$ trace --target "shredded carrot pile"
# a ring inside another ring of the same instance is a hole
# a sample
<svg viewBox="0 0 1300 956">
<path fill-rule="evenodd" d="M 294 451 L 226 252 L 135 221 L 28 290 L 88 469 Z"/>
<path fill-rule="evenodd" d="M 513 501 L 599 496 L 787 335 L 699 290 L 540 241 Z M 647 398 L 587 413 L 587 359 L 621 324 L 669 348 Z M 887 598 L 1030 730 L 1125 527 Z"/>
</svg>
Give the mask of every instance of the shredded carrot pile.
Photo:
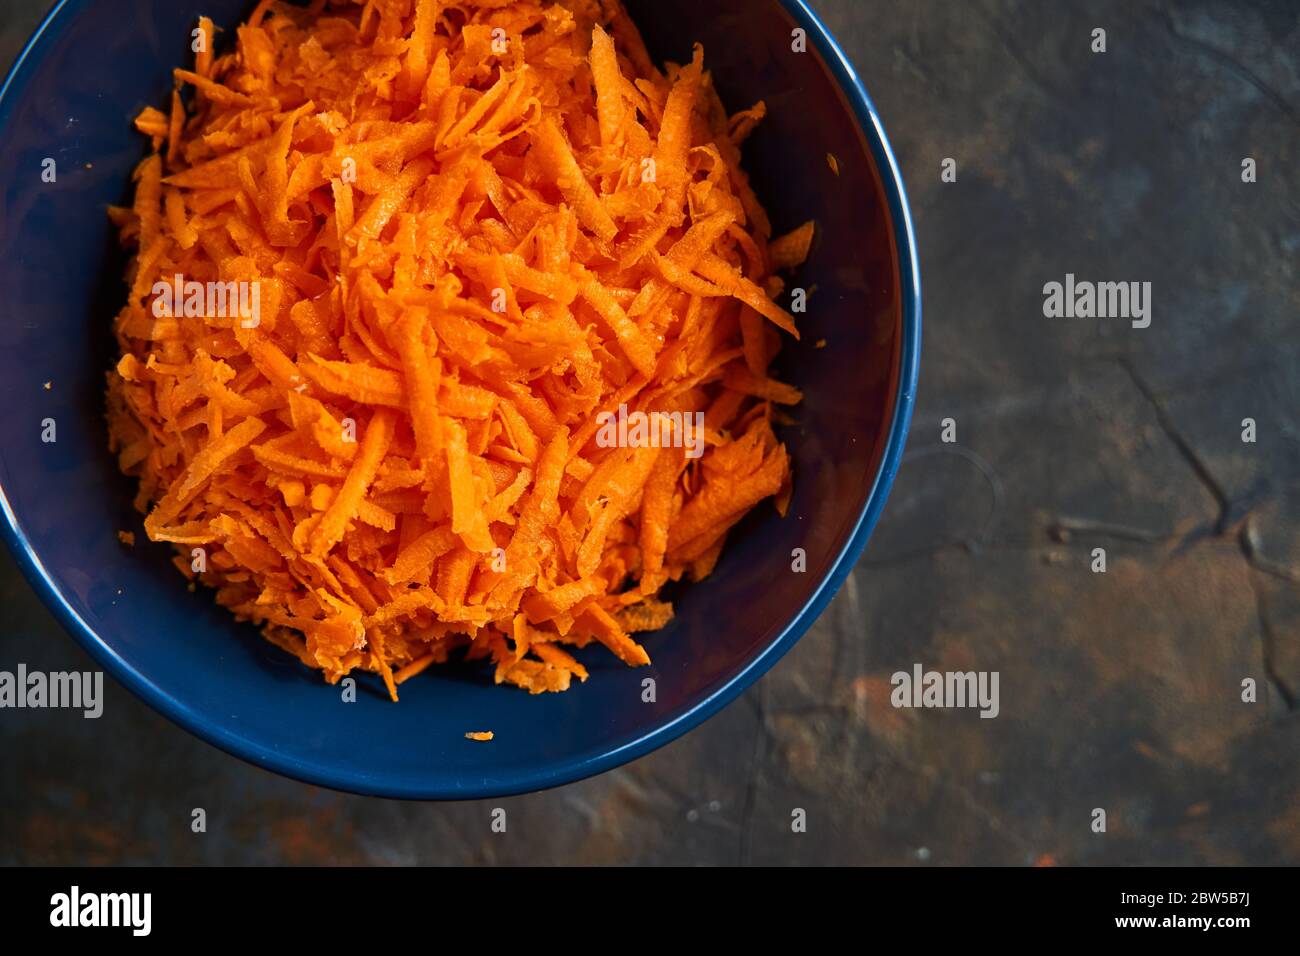
<svg viewBox="0 0 1300 956">
<path fill-rule="evenodd" d="M 634 634 L 660 628 L 673 617 L 662 587 L 711 573 L 730 527 L 768 497 L 784 515 L 792 476 L 787 452 L 773 434 L 774 405 L 798 403 L 799 391 L 768 376 L 783 332 L 798 335 L 773 271 L 801 264 L 814 237 L 811 224 L 777 240 L 740 167 L 739 144 L 765 112 L 762 104 L 730 118 L 717 99 L 698 46 L 690 63 L 658 70 L 617 1 L 319 0 L 308 8 L 263 1 L 223 47 L 211 21 L 200 20 L 194 69 L 179 69 L 169 109 L 145 109 L 135 123 L 155 147 L 136 170 L 133 206 L 110 211 L 133 255 L 128 302 L 115 321 L 122 357 L 109 378 L 110 440 L 124 470 L 140 478 L 138 502 L 150 540 L 174 543 L 181 572 L 215 588 L 218 601 L 333 683 L 355 669 L 379 674 L 389 689 L 452 655 L 493 661 L 496 679 L 540 694 L 589 676 L 570 650 L 598 641 L 631 667 L 650 662 Z M 601 443 L 601 417 L 624 407 L 658 422 L 703 412 L 703 455 L 651 442 Z M 257 284 L 258 319 L 183 295 L 158 306 L 174 276 L 195 284 Z"/>
</svg>

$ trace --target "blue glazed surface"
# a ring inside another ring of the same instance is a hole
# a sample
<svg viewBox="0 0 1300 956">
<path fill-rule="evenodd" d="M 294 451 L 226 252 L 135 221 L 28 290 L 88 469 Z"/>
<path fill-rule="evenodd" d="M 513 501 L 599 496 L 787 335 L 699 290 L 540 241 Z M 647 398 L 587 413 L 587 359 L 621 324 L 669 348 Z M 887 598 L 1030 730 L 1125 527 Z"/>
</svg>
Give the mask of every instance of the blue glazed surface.
<svg viewBox="0 0 1300 956">
<path fill-rule="evenodd" d="M 601 652 L 585 655 L 592 679 L 566 694 L 535 697 L 492 685 L 490 672 L 470 666 L 436 669 L 405 685 L 397 706 L 367 677 L 355 704 L 216 607 L 207 591 L 187 592 L 165 546 L 119 544 L 117 529 L 139 529 L 131 482 L 119 475 L 105 445 L 102 386 L 114 349 L 109 327 L 122 299 L 122 266 L 103 208 L 126 199 L 129 176 L 145 147 L 130 122 L 142 106 L 166 101 L 172 66 L 189 62 L 189 33 L 199 12 L 229 28 L 248 10 L 243 0 L 146 0 L 128 5 L 94 0 L 63 0 L 34 36 L 0 92 L 0 498 L 5 537 L 33 586 L 69 630 L 107 670 L 161 712 L 200 737 L 257 765 L 314 783 L 361 793 L 417 799 L 461 799 L 526 792 L 569 782 L 619 765 L 668 742 L 717 712 L 773 665 L 815 620 L 850 571 L 876 522 L 899 464 L 914 399 L 920 348 L 920 292 L 914 236 L 901 177 L 876 111 L 839 47 L 802 0 L 641 0 L 628 3 L 656 58 L 684 59 L 697 38 L 729 109 L 766 99 L 770 115 L 746 146 L 746 164 L 779 232 L 814 217 L 822 238 L 797 284 L 816 289 L 801 325 L 804 340 L 784 353 L 777 373 L 804 389 L 807 401 L 783 436 L 795 458 L 795 492 L 787 519 L 763 506 L 737 528 L 712 579 L 675 594 L 678 620 L 646 641 L 655 665 L 632 672 Z M 789 39 L 796 26 L 808 31 L 808 53 L 792 54 Z M 644 677 L 656 678 L 657 702 L 641 702 Z M 806 573 L 790 571 L 793 548 L 807 551 Z M 41 182 L 42 162 L 56 160 L 57 182 Z M 57 442 L 41 442 L 43 420 L 56 421 Z M 466 731 L 494 730 L 492 743 L 468 742 Z M 831 173 L 826 154 L 837 156 L 841 175 Z"/>
</svg>

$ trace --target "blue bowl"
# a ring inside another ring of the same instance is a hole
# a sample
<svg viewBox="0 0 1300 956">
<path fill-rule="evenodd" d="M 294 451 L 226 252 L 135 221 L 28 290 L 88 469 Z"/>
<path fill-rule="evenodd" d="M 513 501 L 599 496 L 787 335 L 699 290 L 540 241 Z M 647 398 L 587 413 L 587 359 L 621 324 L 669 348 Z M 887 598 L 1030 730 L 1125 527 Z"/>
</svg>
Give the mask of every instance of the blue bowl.
<svg viewBox="0 0 1300 956">
<path fill-rule="evenodd" d="M 676 594 L 677 620 L 646 641 L 655 665 L 632 671 L 602 652 L 584 657 L 592 679 L 564 694 L 534 697 L 492 683 L 490 673 L 471 665 L 434 669 L 405 685 L 396 705 L 367 676 L 354 703 L 216 606 L 206 588 L 188 593 L 165 545 L 121 546 L 118 529 L 141 529 L 128 482 L 106 450 L 103 386 L 115 353 L 110 324 L 123 299 L 123 261 L 103 210 L 127 199 L 129 175 L 146 147 L 130 123 L 142 106 L 166 102 L 172 66 L 189 63 L 189 34 L 201 12 L 229 29 L 249 10 L 247 0 L 62 1 L 44 21 L 0 91 L 0 289 L 4 290 L 0 336 L 0 485 L 7 541 L 37 592 L 99 663 L 145 701 L 203 739 L 261 767 L 340 790 L 401 798 L 450 799 L 512 794 L 558 785 L 615 767 L 674 739 L 718 711 L 772 666 L 816 619 L 855 563 L 882 508 L 899 463 L 913 405 L 920 349 L 920 298 L 916 247 L 902 180 L 877 112 L 840 47 L 802 0 L 629 0 L 628 5 L 657 59 L 686 60 L 693 40 L 702 41 L 720 94 L 732 110 L 766 99 L 770 114 L 746 146 L 747 169 L 779 232 L 814 218 L 822 232 L 798 284 L 812 289 L 800 344 L 788 346 L 777 372 L 806 391 L 799 424 L 783 432 L 794 459 L 794 496 L 785 520 L 764 504 L 735 530 L 713 577 Z M 806 30 L 807 52 L 792 52 L 792 30 Z M 490 744 L 465 740 L 466 731 L 494 730 Z M 805 550 L 806 572 L 791 571 L 793 549 Z M 646 677 L 656 680 L 656 701 L 642 702 Z M 56 442 L 41 441 L 46 419 L 55 420 Z M 47 158 L 56 161 L 56 182 L 42 181 Z"/>
</svg>

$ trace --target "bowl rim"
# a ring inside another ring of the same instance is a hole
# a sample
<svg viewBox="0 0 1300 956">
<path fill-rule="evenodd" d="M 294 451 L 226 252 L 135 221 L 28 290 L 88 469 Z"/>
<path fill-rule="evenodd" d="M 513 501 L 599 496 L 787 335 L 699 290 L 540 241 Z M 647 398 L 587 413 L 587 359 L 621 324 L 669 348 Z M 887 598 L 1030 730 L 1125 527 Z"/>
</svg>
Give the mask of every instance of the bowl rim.
<svg viewBox="0 0 1300 956">
<path fill-rule="evenodd" d="M 809 36 L 851 108 L 874 159 L 889 209 L 899 272 L 902 332 L 900 362 L 891 422 L 877 474 L 850 536 L 814 592 L 779 634 L 731 677 L 676 718 L 653 725 L 635 739 L 589 758 L 572 758 L 512 779 L 457 783 L 419 778 L 390 779 L 360 770 L 305 763 L 231 731 L 214 718 L 192 708 L 134 669 L 81 617 L 59 590 L 28 539 L 1 483 L 0 506 L 5 519 L 0 532 L 29 584 L 58 621 L 103 668 L 145 703 L 193 735 L 246 762 L 302 782 L 360 795 L 418 800 L 457 800 L 518 795 L 564 785 L 610 770 L 656 750 L 706 721 L 752 685 L 785 655 L 819 617 L 855 565 L 878 520 L 900 466 L 916 399 L 921 345 L 921 295 L 918 251 L 910 207 L 899 165 L 876 108 L 849 58 L 819 15 L 803 0 L 779 0 L 780 5 Z M 6 115 L 9 96 L 24 88 L 23 65 L 48 32 L 62 28 L 62 14 L 81 8 L 90 0 L 59 0 L 27 40 L 0 87 L 0 120 Z"/>
</svg>

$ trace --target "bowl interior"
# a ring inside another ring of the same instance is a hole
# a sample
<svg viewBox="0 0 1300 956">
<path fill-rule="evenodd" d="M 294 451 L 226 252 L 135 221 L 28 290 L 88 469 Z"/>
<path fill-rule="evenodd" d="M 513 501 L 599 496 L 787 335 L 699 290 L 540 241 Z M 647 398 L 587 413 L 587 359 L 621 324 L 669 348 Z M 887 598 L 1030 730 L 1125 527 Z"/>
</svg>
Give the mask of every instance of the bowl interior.
<svg viewBox="0 0 1300 956">
<path fill-rule="evenodd" d="M 794 497 L 784 521 L 764 504 L 735 531 L 713 577 L 676 594 L 677 621 L 647 641 L 654 666 L 630 671 L 597 648 L 583 657 L 592 679 L 565 694 L 534 697 L 492 684 L 490 672 L 476 665 L 435 669 L 404 686 L 397 706 L 367 677 L 354 703 L 215 606 L 208 591 L 188 592 L 165 547 L 146 542 L 130 502 L 133 490 L 106 450 L 103 383 L 114 357 L 110 323 L 123 298 L 122 260 L 104 209 L 126 199 L 128 178 L 146 145 L 130 124 L 141 106 L 166 102 L 172 66 L 189 63 L 189 35 L 200 12 L 229 29 L 248 11 L 246 0 L 145 0 L 125 5 L 68 0 L 29 50 L 0 105 L 0 310 L 0 481 L 15 545 L 34 584 L 100 662 L 169 716 L 211 741 L 260 764 L 312 781 L 363 792 L 412 797 L 484 796 L 557 784 L 607 768 L 666 741 L 722 705 L 788 648 L 825 603 L 865 538 L 869 498 L 877 510 L 889 480 L 878 482 L 889 436 L 899 444 L 905 305 L 896 221 L 878 167 L 887 147 L 863 133 L 810 28 L 807 54 L 790 49 L 798 5 L 746 0 L 628 0 L 656 58 L 685 60 L 692 39 L 705 43 L 706 63 L 731 111 L 766 99 L 770 114 L 745 147 L 747 167 L 779 233 L 812 218 L 821 227 L 817 247 L 795 284 L 814 290 L 802 321 L 803 341 L 787 347 L 777 372 L 804 389 L 807 400 L 783 435 L 795 459 Z M 490 745 L 465 740 L 466 731 L 494 730 Z M 118 529 L 137 531 L 134 549 L 118 543 Z M 655 702 L 643 702 L 643 679 L 656 680 Z M 792 571 L 793 549 L 805 550 L 806 571 Z M 52 420 L 56 441 L 42 441 Z M 53 159 L 56 179 L 42 179 Z"/>
</svg>

